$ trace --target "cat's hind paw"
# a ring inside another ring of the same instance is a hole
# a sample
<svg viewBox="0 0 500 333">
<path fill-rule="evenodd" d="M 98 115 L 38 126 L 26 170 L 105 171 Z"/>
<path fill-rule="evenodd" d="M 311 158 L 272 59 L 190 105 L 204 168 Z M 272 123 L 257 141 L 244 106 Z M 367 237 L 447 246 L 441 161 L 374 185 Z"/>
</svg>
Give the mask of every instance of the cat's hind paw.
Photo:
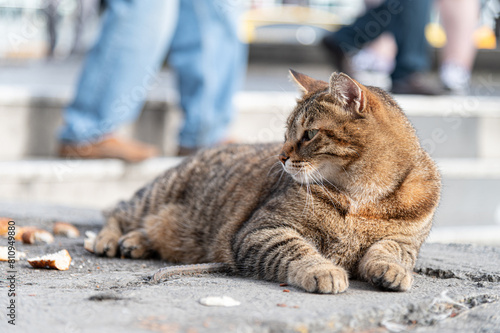
<svg viewBox="0 0 500 333">
<path fill-rule="evenodd" d="M 330 293 L 335 294 L 343 292 L 347 289 L 349 285 L 347 272 L 344 269 L 331 263 L 323 263 L 321 264 L 302 268 L 297 267 L 296 273 L 289 276 L 289 282 L 304 289 L 309 292 L 320 293 Z"/>
<path fill-rule="evenodd" d="M 412 272 L 397 263 L 376 262 L 367 265 L 365 274 L 365 278 L 374 285 L 382 289 L 393 291 L 406 291 L 410 289 L 413 281 Z"/>
</svg>

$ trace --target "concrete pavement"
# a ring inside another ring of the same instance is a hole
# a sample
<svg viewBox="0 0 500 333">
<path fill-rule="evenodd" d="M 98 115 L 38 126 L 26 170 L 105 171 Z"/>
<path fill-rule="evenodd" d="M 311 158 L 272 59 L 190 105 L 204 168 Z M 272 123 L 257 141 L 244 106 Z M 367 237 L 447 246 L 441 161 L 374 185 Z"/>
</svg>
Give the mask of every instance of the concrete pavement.
<svg viewBox="0 0 500 333">
<path fill-rule="evenodd" d="M 96 257 L 83 249 L 83 237 L 70 239 L 57 236 L 55 243 L 48 245 L 17 245 L 17 250 L 26 252 L 30 257 L 53 252 L 66 248 L 74 259 L 69 271 L 35 270 L 24 261 L 15 263 L 16 293 L 16 327 L 10 326 L 4 313 L 0 317 L 0 332 L 267 332 L 500 332 L 500 248 L 469 245 L 424 244 L 415 271 L 415 284 L 408 293 L 381 292 L 364 282 L 352 281 L 348 291 L 339 295 L 325 295 L 309 294 L 292 287 L 282 287 L 277 283 L 253 280 L 225 274 L 203 274 L 191 276 L 178 276 L 155 285 L 147 280 L 157 269 L 170 264 L 161 261 L 112 259 Z M 62 220 L 74 223 L 82 233 L 87 230 L 98 231 L 103 220 L 98 211 L 58 206 L 9 206 L 0 204 L 0 215 L 10 214 L 19 226 L 36 225 L 51 230 L 53 221 Z M 228 295 L 242 304 L 234 307 L 205 307 L 198 302 L 203 297 Z M 1 261 L 0 307 L 5 314 L 9 301 L 8 292 L 9 284 L 4 278 L 8 269 L 7 263 Z M 0 245 L 6 245 L 6 239 L 0 239 Z"/>
</svg>

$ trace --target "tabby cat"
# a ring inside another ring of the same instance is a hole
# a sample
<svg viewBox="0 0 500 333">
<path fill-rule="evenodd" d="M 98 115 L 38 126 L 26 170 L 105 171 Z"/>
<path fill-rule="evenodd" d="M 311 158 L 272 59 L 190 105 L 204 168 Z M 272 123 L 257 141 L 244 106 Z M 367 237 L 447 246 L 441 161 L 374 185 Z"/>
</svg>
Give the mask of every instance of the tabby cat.
<svg viewBox="0 0 500 333">
<path fill-rule="evenodd" d="M 407 291 L 412 283 L 412 272 L 420 247 L 431 229 L 432 219 L 440 197 L 440 176 L 434 163 L 419 144 L 415 131 L 396 102 L 381 89 L 362 85 L 343 73 L 332 73 L 329 84 L 291 70 L 291 75 L 304 93 L 286 122 L 285 144 L 230 145 L 204 150 L 161 175 L 136 193 L 129 201 L 120 203 L 106 214 L 107 223 L 97 237 L 94 250 L 98 255 L 143 258 L 156 255 L 167 261 L 179 263 L 219 262 L 228 264 L 235 273 L 250 277 L 287 283 L 310 292 L 339 293 L 347 290 L 349 276 L 365 280 L 385 290 Z"/>
</svg>

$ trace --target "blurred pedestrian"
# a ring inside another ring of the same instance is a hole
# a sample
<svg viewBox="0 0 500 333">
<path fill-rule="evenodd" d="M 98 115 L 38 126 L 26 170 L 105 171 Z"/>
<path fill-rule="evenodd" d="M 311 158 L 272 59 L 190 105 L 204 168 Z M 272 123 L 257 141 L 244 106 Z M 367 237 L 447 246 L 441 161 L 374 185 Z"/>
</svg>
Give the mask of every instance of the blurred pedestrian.
<svg viewBox="0 0 500 333">
<path fill-rule="evenodd" d="M 85 23 L 90 20 L 98 16 L 100 0 L 77 0 L 75 3 L 76 7 L 75 12 L 75 21 L 73 39 L 70 54 L 75 54 L 84 49 L 82 38 L 83 32 L 85 28 Z M 51 58 L 55 56 L 56 45 L 58 41 L 58 31 L 61 18 L 59 12 L 60 0 L 45 0 L 46 5 L 43 10 L 46 15 L 47 21 L 47 31 L 49 48 L 48 49 L 47 57 Z"/>
<path fill-rule="evenodd" d="M 375 8 L 368 10 L 361 16 L 356 19 L 354 23 L 324 37 L 323 44 L 330 53 L 337 68 L 341 71 L 353 75 L 349 59 L 366 44 L 376 39 L 385 32 L 390 32 L 395 38 L 397 49 L 394 69 L 391 74 L 393 93 L 434 95 L 442 92 L 436 87 L 428 84 L 423 78 L 422 73 L 427 71 L 430 66 L 429 47 L 425 38 L 425 26 L 429 21 L 431 0 L 386 0 Z"/>
<path fill-rule="evenodd" d="M 177 73 L 181 104 L 185 117 L 179 138 L 181 154 L 188 154 L 202 147 L 218 144 L 227 138 L 227 130 L 233 114 L 232 99 L 244 72 L 244 49 L 237 35 L 237 14 L 235 6 L 230 0 L 210 1 L 180 0 L 108 0 L 103 25 L 99 39 L 87 56 L 74 99 L 64 111 L 64 123 L 59 134 L 60 147 L 59 154 L 64 157 L 91 158 L 118 158 L 132 162 L 140 161 L 158 155 L 157 149 L 153 146 L 133 140 L 127 140 L 115 136 L 116 129 L 123 124 L 137 119 L 145 99 L 145 94 L 150 88 L 154 80 L 154 76 L 169 50 L 169 63 Z"/>
<path fill-rule="evenodd" d="M 358 80 L 362 81 L 366 84 L 377 86 L 387 90 L 391 89 L 391 84 L 390 75 L 394 69 L 395 65 L 395 58 L 397 51 L 397 45 L 391 32 L 387 31 L 374 40 L 368 43 L 358 52 L 352 56 L 351 61 L 353 70 L 355 73 L 354 77 Z M 369 10 L 375 8 L 386 0 L 364 0 L 365 6 L 365 10 Z"/>
</svg>

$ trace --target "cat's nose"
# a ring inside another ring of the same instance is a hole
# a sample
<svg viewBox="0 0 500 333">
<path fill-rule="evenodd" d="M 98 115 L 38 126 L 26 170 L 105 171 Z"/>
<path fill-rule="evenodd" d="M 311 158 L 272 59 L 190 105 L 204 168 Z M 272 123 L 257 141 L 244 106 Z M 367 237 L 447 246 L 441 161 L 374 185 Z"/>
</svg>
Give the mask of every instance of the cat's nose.
<svg viewBox="0 0 500 333">
<path fill-rule="evenodd" d="M 284 152 L 281 152 L 279 156 L 279 160 L 282 162 L 283 166 L 289 158 Z"/>
</svg>

